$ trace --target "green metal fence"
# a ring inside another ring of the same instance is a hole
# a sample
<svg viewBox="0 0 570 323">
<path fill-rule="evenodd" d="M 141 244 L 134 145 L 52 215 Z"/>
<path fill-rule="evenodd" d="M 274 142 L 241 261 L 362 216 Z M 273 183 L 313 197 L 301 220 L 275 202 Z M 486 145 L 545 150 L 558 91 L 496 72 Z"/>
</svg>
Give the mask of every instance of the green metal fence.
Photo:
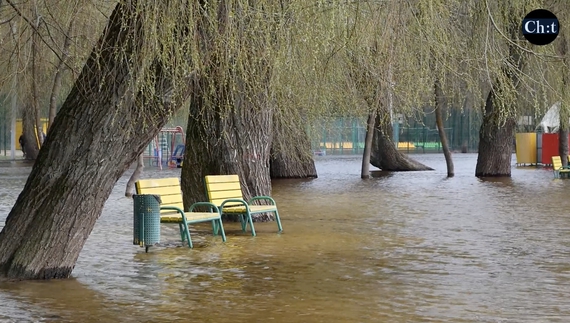
<svg viewBox="0 0 570 323">
<path fill-rule="evenodd" d="M 311 139 L 312 149 L 317 152 L 328 154 L 359 154 L 363 152 L 366 129 L 366 118 L 334 117 L 323 117 L 310 126 L 308 132 Z M 400 150 L 409 153 L 418 153 L 441 152 L 441 143 L 435 123 L 435 115 L 431 113 L 425 113 L 421 117 L 409 118 L 400 121 L 393 126 L 394 134 L 393 138 Z M 451 149 L 456 151 L 475 152 L 478 146 L 481 117 L 475 112 L 450 111 L 445 118 L 444 127 Z"/>
</svg>

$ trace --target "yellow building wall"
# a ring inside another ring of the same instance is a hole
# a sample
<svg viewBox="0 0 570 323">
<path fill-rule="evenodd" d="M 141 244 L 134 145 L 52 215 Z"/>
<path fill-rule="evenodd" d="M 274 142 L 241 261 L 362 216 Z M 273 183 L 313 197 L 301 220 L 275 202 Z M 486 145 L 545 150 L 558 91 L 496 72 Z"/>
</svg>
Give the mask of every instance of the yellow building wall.
<svg viewBox="0 0 570 323">
<path fill-rule="evenodd" d="M 15 141 L 14 143 L 15 147 L 20 148 L 19 139 L 23 132 L 22 120 L 21 119 L 17 119 L 16 122 L 16 132 Z M 42 124 L 42 128 L 45 134 L 48 124 L 48 119 L 46 118 L 42 118 L 41 120 Z"/>
<path fill-rule="evenodd" d="M 516 133 L 516 154 L 517 164 L 536 164 L 538 161 L 537 156 L 537 152 L 536 133 Z"/>
</svg>

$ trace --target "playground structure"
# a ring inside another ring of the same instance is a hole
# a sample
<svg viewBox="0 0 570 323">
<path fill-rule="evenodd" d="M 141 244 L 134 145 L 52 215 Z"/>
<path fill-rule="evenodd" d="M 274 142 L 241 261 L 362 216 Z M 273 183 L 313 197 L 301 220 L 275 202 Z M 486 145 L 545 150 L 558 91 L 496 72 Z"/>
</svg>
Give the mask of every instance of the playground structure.
<svg viewBox="0 0 570 323">
<path fill-rule="evenodd" d="M 143 157 L 146 166 L 159 167 L 161 170 L 163 167 L 176 168 L 180 168 L 182 167 L 185 150 L 185 143 L 186 145 L 185 134 L 183 128 L 179 126 L 172 128 L 165 128 L 161 129 L 157 136 L 151 141 L 143 153 Z"/>
</svg>

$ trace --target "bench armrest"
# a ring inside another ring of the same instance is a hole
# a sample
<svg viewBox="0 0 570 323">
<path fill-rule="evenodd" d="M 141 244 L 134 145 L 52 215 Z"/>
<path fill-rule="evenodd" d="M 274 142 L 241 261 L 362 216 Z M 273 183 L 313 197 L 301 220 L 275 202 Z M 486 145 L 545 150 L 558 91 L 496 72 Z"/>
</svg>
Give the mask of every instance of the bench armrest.
<svg viewBox="0 0 570 323">
<path fill-rule="evenodd" d="M 239 203 L 241 204 L 249 210 L 249 209 L 248 205 L 246 201 L 242 199 L 237 199 L 238 198 L 234 199 L 230 199 L 224 200 L 220 206 L 219 207 L 221 211 L 223 209 L 225 204 L 228 203 Z M 237 205 L 230 205 L 232 206 L 227 206 L 230 207 L 234 207 Z"/>
<path fill-rule="evenodd" d="M 275 200 L 271 197 L 267 196 L 257 196 L 250 199 L 249 204 L 251 204 L 255 201 L 260 200 L 265 200 L 270 202 L 272 206 L 273 205 L 277 205 L 276 204 Z"/>
<path fill-rule="evenodd" d="M 162 206 L 161 205 L 160 210 L 172 210 L 176 211 L 181 214 L 183 221 L 186 222 L 186 218 L 183 210 L 175 206 Z"/>
<path fill-rule="evenodd" d="M 192 212 L 196 207 L 200 206 L 204 206 L 211 207 L 209 208 L 215 210 L 216 213 L 220 213 L 218 208 L 215 204 L 208 202 L 197 202 L 193 204 L 192 204 L 189 209 L 189 212 Z"/>
</svg>

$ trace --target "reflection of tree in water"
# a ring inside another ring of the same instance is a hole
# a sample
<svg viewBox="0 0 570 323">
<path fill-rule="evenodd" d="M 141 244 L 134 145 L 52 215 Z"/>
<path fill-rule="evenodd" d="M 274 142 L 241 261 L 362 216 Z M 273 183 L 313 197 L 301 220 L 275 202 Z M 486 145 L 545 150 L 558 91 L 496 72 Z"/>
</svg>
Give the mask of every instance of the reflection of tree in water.
<svg viewBox="0 0 570 323">
<path fill-rule="evenodd" d="M 226 243 L 214 241 L 215 237 L 211 237 L 206 246 L 201 242 L 197 243 L 194 249 L 179 247 L 152 250 L 148 253 L 141 252 L 134 254 L 134 260 L 137 264 L 136 269 L 137 275 L 130 278 L 130 282 L 146 289 L 152 302 L 152 307 L 148 309 L 153 311 L 156 317 L 172 319 L 187 319 L 191 308 L 193 317 L 211 317 L 210 312 L 218 306 L 225 308 L 231 305 L 227 301 L 239 303 L 235 296 L 244 294 L 243 290 L 248 281 L 247 267 L 242 258 L 244 254 L 244 247 L 230 242 Z M 181 307 L 181 302 L 185 304 Z"/>
</svg>

